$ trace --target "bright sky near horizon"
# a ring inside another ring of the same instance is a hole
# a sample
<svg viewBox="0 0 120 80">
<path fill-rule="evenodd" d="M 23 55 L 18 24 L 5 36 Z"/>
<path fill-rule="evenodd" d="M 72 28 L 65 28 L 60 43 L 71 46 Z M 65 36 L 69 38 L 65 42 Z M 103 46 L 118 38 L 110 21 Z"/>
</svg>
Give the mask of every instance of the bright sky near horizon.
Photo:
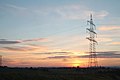
<svg viewBox="0 0 120 80">
<path fill-rule="evenodd" d="M 87 21 L 90 17 L 90 14 L 92 14 L 94 23 L 96 26 L 98 35 L 96 39 L 98 41 L 97 50 L 99 65 L 104 66 L 120 66 L 120 4 L 119 6 L 120 1 L 118 0 L 0 0 L 0 53 L 3 57 L 3 65 L 8 66 L 33 66 L 48 67 L 53 66 L 51 67 L 62 66 L 87 66 L 88 59 L 86 58 L 88 54 L 84 52 L 88 52 L 89 48 L 89 41 L 85 39 L 87 38 L 85 37 L 90 36 L 86 32 L 86 28 L 88 28 Z"/>
</svg>

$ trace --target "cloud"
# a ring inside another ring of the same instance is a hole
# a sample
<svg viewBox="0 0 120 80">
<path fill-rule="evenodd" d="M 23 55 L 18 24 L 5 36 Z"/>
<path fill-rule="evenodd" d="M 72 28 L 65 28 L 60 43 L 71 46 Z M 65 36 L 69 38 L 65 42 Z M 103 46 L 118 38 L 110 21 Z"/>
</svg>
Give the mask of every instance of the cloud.
<svg viewBox="0 0 120 80">
<path fill-rule="evenodd" d="M 108 15 L 108 12 L 104 10 L 96 12 L 97 11 L 93 11 L 88 8 L 84 6 L 78 5 L 67 5 L 69 6 L 64 6 L 56 9 L 56 11 L 60 16 L 61 14 L 61 17 L 68 19 L 87 19 L 91 13 L 92 14 L 93 14 L 95 18 L 100 19 L 101 19 Z"/>
<path fill-rule="evenodd" d="M 108 51 L 104 52 L 96 52 L 97 54 L 97 58 L 120 58 L 120 51 Z M 71 59 L 76 58 L 89 58 L 89 55 L 82 55 L 78 56 L 55 56 L 44 58 L 45 59 L 68 59 L 73 58 Z"/>
<path fill-rule="evenodd" d="M 101 31 L 105 31 L 116 30 L 120 30 L 120 26 L 102 26 L 97 29 Z"/>
<path fill-rule="evenodd" d="M 120 51 L 110 51 L 106 52 L 97 52 L 98 54 L 97 53 L 98 57 L 99 58 L 120 58 Z"/>
<path fill-rule="evenodd" d="M 3 63 L 9 63 L 16 62 L 10 58 L 4 58 L 3 61 Z"/>
<path fill-rule="evenodd" d="M 20 52 L 27 53 L 28 51 L 28 53 L 41 52 L 42 50 L 42 52 L 48 49 L 47 48 L 46 46 L 40 46 L 36 45 L 38 46 L 32 45 L 34 46 L 30 45 L 20 45 L 14 46 L 16 45 L 12 46 L 8 46 L 2 47 L 0 49 L 1 52 Z"/>
<path fill-rule="evenodd" d="M 25 40 L 21 40 L 21 42 L 26 42 L 37 41 L 44 42 L 48 40 L 45 38 L 37 38 L 35 39 L 31 39 Z"/>
<path fill-rule="evenodd" d="M 45 16 L 46 14 L 46 16 L 55 14 L 54 15 L 55 17 L 59 17 L 65 19 L 71 19 L 76 20 L 89 19 L 87 18 L 91 15 L 89 14 L 93 14 L 94 16 L 94 18 L 98 19 L 102 19 L 108 15 L 110 13 L 104 10 L 96 11 L 94 11 L 92 10 L 86 6 L 85 6 L 78 4 L 74 4 L 72 5 L 67 5 L 52 7 L 45 7 L 44 9 L 42 8 L 33 10 L 32 12 L 33 12 L 41 16 L 41 15 Z"/>
<path fill-rule="evenodd" d="M 108 42 L 112 41 L 112 38 L 100 37 L 99 36 L 97 40 L 99 41 L 97 42 Z"/>
<path fill-rule="evenodd" d="M 89 14 L 93 14 L 94 16 L 94 18 L 98 19 L 102 19 L 108 15 L 110 13 L 104 10 L 96 11 L 91 10 L 89 7 L 88 7 L 84 5 L 78 4 L 67 5 L 57 6 L 51 7 L 53 6 L 45 7 L 39 7 L 41 6 L 35 7 L 30 8 L 32 7 L 29 8 L 28 6 L 27 8 L 25 7 L 20 6 L 11 4 L 6 4 L 6 8 L 4 8 L 8 11 L 13 11 L 11 12 L 16 13 L 16 11 L 18 15 L 20 12 L 20 16 L 22 12 L 25 16 L 25 14 L 34 16 L 34 18 L 36 14 L 37 17 L 42 16 L 42 17 L 45 16 L 43 17 L 47 16 L 51 16 L 56 18 L 57 17 L 65 19 L 70 19 L 77 20 L 75 19 L 79 20 L 78 19 L 80 20 L 85 19 L 89 19 L 87 18 L 91 15 Z"/>
<path fill-rule="evenodd" d="M 46 60 L 46 59 L 75 59 L 75 58 L 81 58 L 82 59 L 82 58 L 84 59 L 84 58 L 89 58 L 89 55 L 87 51 L 87 55 L 67 55 L 67 54 L 69 54 L 69 53 L 65 53 L 66 55 L 62 55 L 62 56 L 58 55 L 57 56 L 50 56 L 51 57 L 41 58 L 42 60 Z M 97 58 L 120 58 L 120 51 L 105 51 L 105 52 L 96 52 L 97 55 Z M 56 54 L 56 53 L 48 53 L 48 54 Z M 63 53 L 63 52 L 62 52 Z M 57 54 L 58 54 L 58 53 Z"/>
<path fill-rule="evenodd" d="M 112 42 L 108 45 L 120 45 L 120 42 Z"/>
<path fill-rule="evenodd" d="M 6 4 L 7 7 L 12 8 L 18 10 L 26 10 L 27 8 L 15 5 L 11 4 Z"/>
<path fill-rule="evenodd" d="M 96 12 L 91 13 L 96 17 L 94 18 L 101 19 L 105 17 L 109 14 L 107 11 L 103 10 L 102 11 Z"/>
<path fill-rule="evenodd" d="M 31 53 L 34 54 L 48 54 L 46 55 L 51 54 L 61 54 L 59 55 L 68 54 L 74 54 L 71 52 L 43 52 L 41 53 Z"/>
<path fill-rule="evenodd" d="M 33 48 L 23 47 L 2 47 L 3 49 L 11 51 L 24 51 L 33 50 Z"/>
<path fill-rule="evenodd" d="M 39 41 L 43 42 L 48 40 L 45 38 L 35 38 L 37 39 L 33 39 L 23 40 L 12 40 L 0 39 L 0 44 L 16 44 L 26 42 Z"/>
<path fill-rule="evenodd" d="M 6 12 L 10 14 L 8 15 L 11 15 L 16 16 L 14 15 L 26 17 L 28 18 L 29 16 L 29 18 L 33 16 L 34 17 L 37 15 L 38 18 L 38 15 L 34 12 L 35 8 L 26 6 L 27 5 L 23 5 L 11 4 L 3 4 L 5 5 L 1 5 L 0 8 L 1 10 Z"/>
<path fill-rule="evenodd" d="M 104 52 L 96 52 L 97 54 L 97 58 L 120 58 L 120 51 L 108 51 Z M 86 56 L 77 56 L 79 57 L 82 58 L 80 57 L 85 58 L 89 58 L 89 55 L 84 55 Z"/>
<path fill-rule="evenodd" d="M 45 58 L 46 59 L 61 59 L 68 58 L 72 58 L 69 56 L 54 56 Z"/>
<path fill-rule="evenodd" d="M 19 41 L 13 41 L 4 39 L 0 39 L 0 44 L 13 44 L 22 43 Z"/>
<path fill-rule="evenodd" d="M 31 65 L 31 62 L 23 60 L 10 58 L 11 57 L 5 57 L 3 60 L 3 65 L 5 66 L 9 66 L 13 67 L 18 66 L 26 66 L 24 67 Z"/>
</svg>

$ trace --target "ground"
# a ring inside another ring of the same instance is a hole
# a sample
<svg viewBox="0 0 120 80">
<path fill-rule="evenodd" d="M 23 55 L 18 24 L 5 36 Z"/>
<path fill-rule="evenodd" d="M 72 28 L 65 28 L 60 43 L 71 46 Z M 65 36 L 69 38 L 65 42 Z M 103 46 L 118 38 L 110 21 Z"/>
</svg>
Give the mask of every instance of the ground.
<svg viewBox="0 0 120 80">
<path fill-rule="evenodd" d="M 98 68 L 67 68 L 69 67 L 65 68 L 67 67 L 62 68 L 64 67 L 60 68 L 31 68 L 33 67 L 29 68 L 13 68 L 5 67 L 1 67 L 0 70 L 0 80 L 120 80 L 120 68 L 106 68 L 102 67 Z"/>
</svg>

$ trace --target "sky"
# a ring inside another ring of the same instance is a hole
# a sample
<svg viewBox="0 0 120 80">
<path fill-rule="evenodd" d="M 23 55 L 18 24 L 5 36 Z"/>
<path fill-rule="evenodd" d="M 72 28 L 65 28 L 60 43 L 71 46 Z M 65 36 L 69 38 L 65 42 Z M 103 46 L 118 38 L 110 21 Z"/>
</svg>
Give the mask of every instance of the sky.
<svg viewBox="0 0 120 80">
<path fill-rule="evenodd" d="M 98 62 L 99 66 L 120 66 L 120 14 L 119 16 L 120 10 L 120 4 L 119 6 L 120 1 L 118 0 L 0 0 L 0 55 L 2 55 L 2 66 L 19 67 L 69 67 L 76 66 L 85 67 L 88 65 L 88 61 L 89 41 L 85 38 L 89 36 L 88 31 L 87 33 L 86 28 L 89 28 L 89 25 L 87 24 L 87 20 L 90 20 L 90 14 L 94 15 L 93 16 L 93 21 L 96 26 L 96 30 L 97 34 L 96 40 L 98 41 L 98 45 L 96 45 L 97 57 Z"/>
</svg>

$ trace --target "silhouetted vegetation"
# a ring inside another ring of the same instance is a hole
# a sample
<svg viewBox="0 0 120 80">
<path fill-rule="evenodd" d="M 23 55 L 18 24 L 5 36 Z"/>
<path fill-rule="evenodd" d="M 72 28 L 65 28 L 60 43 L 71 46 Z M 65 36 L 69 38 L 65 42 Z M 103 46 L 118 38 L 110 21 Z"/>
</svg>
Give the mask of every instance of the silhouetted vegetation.
<svg viewBox="0 0 120 80">
<path fill-rule="evenodd" d="M 68 67 L 64 67 L 54 68 L 56 67 L 50 68 L 41 68 L 43 67 L 35 68 L 32 67 L 28 68 L 16 68 L 4 67 L 0 67 L 0 80 L 120 80 L 120 68 L 108 68 L 104 67 L 94 68 L 78 68 L 72 67 L 74 68 Z"/>
</svg>

